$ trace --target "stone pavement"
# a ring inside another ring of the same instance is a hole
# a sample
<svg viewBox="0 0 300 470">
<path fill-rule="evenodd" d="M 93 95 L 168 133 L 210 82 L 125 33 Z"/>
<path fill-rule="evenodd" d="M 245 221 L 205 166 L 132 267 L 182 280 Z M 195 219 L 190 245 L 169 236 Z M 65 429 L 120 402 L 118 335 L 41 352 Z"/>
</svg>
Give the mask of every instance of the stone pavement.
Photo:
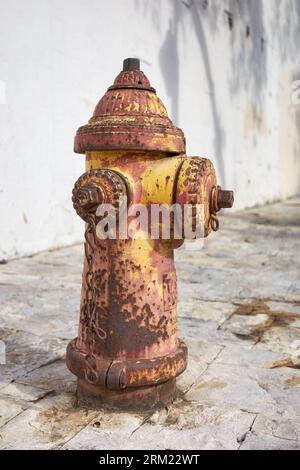
<svg viewBox="0 0 300 470">
<path fill-rule="evenodd" d="M 78 246 L 42 253 L 33 257 L 14 260 L 0 266 L 0 338 L 6 346 L 6 365 L 0 365 L 0 449 L 260 449 L 300 449 L 300 198 L 222 217 L 220 231 L 207 239 L 203 250 L 180 250 L 176 253 L 180 294 L 179 319 L 181 334 L 189 346 L 189 367 L 178 381 L 179 396 L 168 409 L 143 414 L 102 412 L 74 407 L 75 378 L 66 369 L 64 358 L 67 341 L 76 335 L 83 254 L 83 246 Z"/>
</svg>

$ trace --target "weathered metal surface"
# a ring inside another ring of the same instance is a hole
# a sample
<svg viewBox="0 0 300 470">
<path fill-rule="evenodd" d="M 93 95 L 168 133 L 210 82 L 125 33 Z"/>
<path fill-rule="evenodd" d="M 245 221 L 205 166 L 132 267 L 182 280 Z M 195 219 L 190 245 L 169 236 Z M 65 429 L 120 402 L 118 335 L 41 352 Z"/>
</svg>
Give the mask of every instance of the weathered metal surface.
<svg viewBox="0 0 300 470">
<path fill-rule="evenodd" d="M 209 234 L 212 228 L 211 225 L 212 218 L 210 198 L 213 187 L 216 185 L 216 177 L 214 168 L 212 162 L 206 158 L 194 157 L 189 157 L 184 160 L 181 166 L 176 187 L 176 201 L 182 205 L 186 204 L 190 204 L 194 206 L 192 217 L 193 217 L 193 230 L 195 230 L 196 220 L 196 205 L 202 205 L 201 212 L 201 217 L 203 225 L 203 233 L 205 237 Z"/>
<path fill-rule="evenodd" d="M 186 204 L 192 205 L 192 222 L 196 224 L 195 209 L 197 204 L 202 204 L 202 219 L 205 236 L 217 228 L 217 210 L 232 203 L 232 194 L 222 191 L 217 185 L 213 164 L 208 159 L 195 157 L 189 158 L 183 153 L 185 146 L 182 131 L 174 127 L 168 117 L 165 109 L 145 75 L 139 71 L 137 60 L 129 60 L 124 62 L 124 68 L 97 106 L 94 115 L 87 126 L 79 129 L 75 141 L 75 151 L 86 152 L 86 173 L 79 178 L 74 187 L 73 196 L 74 208 L 86 223 L 85 240 L 85 253 L 78 337 L 69 344 L 67 352 L 67 366 L 78 378 L 78 394 L 80 399 L 96 406 L 103 404 L 129 406 L 131 402 L 143 408 L 171 398 L 174 393 L 175 378 L 184 371 L 187 361 L 187 348 L 177 335 L 177 284 L 174 260 L 174 249 L 182 244 L 186 235 L 183 230 L 179 238 L 175 240 L 172 230 L 169 239 L 134 238 L 98 239 L 96 232 L 96 207 L 99 202 L 110 203 L 116 208 L 121 196 L 125 197 L 130 208 L 132 204 L 142 204 L 149 212 L 149 225 L 140 229 L 140 235 L 151 230 L 151 205 L 162 204 L 169 206 L 175 203 L 182 207 Z M 135 218 L 127 215 L 128 222 Z"/>
<path fill-rule="evenodd" d="M 104 360 L 100 355 L 87 355 L 82 350 L 77 347 L 76 340 L 73 340 L 68 346 L 67 363 L 70 370 L 78 377 L 94 385 L 98 385 L 117 390 L 132 387 L 151 385 L 162 383 L 167 381 L 177 376 L 185 370 L 186 366 L 187 349 L 185 344 L 180 339 L 178 342 L 178 347 L 174 352 L 164 356 L 147 359 L 134 360 L 126 359 Z"/>
<path fill-rule="evenodd" d="M 95 220 L 95 213 L 98 206 L 103 203 L 103 204 L 108 203 L 117 208 L 120 196 L 129 197 L 125 180 L 117 173 L 109 169 L 91 169 L 91 170 L 83 174 L 77 181 L 72 192 L 72 200 L 74 208 L 78 214 L 85 222 L 90 223 Z"/>
<path fill-rule="evenodd" d="M 114 83 L 107 91 L 96 106 L 94 113 L 88 124 L 79 128 L 75 138 L 74 148 L 75 152 L 82 153 L 89 151 L 116 149 L 161 151 L 171 154 L 177 154 L 185 151 L 185 139 L 182 131 L 173 125 L 163 104 L 156 94 L 155 89 L 151 87 L 149 81 L 139 69 L 126 69 L 119 74 Z"/>
</svg>

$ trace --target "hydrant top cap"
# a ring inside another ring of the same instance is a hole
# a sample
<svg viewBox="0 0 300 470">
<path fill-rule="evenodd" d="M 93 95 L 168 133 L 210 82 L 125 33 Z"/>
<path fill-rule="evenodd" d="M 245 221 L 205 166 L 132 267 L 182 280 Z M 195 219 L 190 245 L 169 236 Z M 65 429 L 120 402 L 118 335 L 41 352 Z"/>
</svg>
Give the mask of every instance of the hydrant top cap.
<svg viewBox="0 0 300 470">
<path fill-rule="evenodd" d="M 123 61 L 123 71 L 130 70 L 140 70 L 140 60 L 136 58 L 128 58 Z"/>
<path fill-rule="evenodd" d="M 174 126 L 168 115 L 164 105 L 158 97 L 155 90 L 150 84 L 149 80 L 140 69 L 140 60 L 135 58 L 128 58 L 123 61 L 123 69 L 98 103 L 92 117 L 87 124 L 79 128 L 75 137 L 74 151 L 78 153 L 84 153 L 88 151 L 113 150 L 135 150 L 164 152 L 172 155 L 185 152 L 185 140 L 183 132 L 178 128 Z"/>
</svg>

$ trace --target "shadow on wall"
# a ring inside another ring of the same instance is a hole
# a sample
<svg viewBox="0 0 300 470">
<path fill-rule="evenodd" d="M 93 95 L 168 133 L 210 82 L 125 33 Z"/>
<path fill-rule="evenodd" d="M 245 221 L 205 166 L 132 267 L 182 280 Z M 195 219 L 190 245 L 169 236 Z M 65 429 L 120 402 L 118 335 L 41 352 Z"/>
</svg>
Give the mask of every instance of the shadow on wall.
<svg viewBox="0 0 300 470">
<path fill-rule="evenodd" d="M 191 9 L 191 13 L 193 20 L 194 28 L 201 54 L 209 91 L 211 110 L 214 126 L 214 149 L 216 160 L 217 158 L 221 186 L 226 187 L 223 152 L 225 140 L 224 132 L 221 126 L 221 120 L 218 113 L 217 103 L 216 101 L 215 84 L 211 69 L 209 56 L 207 43 L 202 23 L 200 8 L 204 8 L 206 9 L 208 4 L 204 2 L 202 7 L 199 8 L 199 4 L 192 3 Z"/>
<path fill-rule="evenodd" d="M 169 27 L 163 44 L 159 52 L 159 62 L 161 71 L 166 84 L 167 95 L 171 97 L 171 115 L 174 122 L 178 124 L 179 118 L 179 68 L 178 39 L 178 8 L 174 4 L 174 17 L 169 22 Z"/>
<path fill-rule="evenodd" d="M 231 45 L 231 65 L 232 75 L 230 81 L 230 92 L 232 96 L 243 90 L 253 97 L 258 104 L 262 105 L 264 97 L 264 93 L 267 80 L 267 41 L 264 23 L 264 8 L 263 1 L 253 1 L 229 0 L 227 13 L 228 24 L 231 31 L 230 43 Z M 230 27 L 230 20 L 232 23 Z"/>
<path fill-rule="evenodd" d="M 261 109 L 264 103 L 267 80 L 267 69 L 268 47 L 278 48 L 282 60 L 286 60 L 286 55 L 291 55 L 298 52 L 298 41 L 300 36 L 295 25 L 300 25 L 300 1 L 288 0 L 284 2 L 275 0 L 272 8 L 271 29 L 271 37 L 267 39 L 264 21 L 264 0 L 169 0 L 172 13 L 164 40 L 159 51 L 159 63 L 166 86 L 166 90 L 172 101 L 171 114 L 175 124 L 179 121 L 180 108 L 179 83 L 180 78 L 179 45 L 180 40 L 186 41 L 184 29 L 184 18 L 188 15 L 197 41 L 209 92 L 210 106 L 214 129 L 214 152 L 217 160 L 221 184 L 226 187 L 224 163 L 224 156 L 226 123 L 222 121 L 217 103 L 216 90 L 227 85 L 229 95 L 236 96 L 241 90 L 245 91 Z M 230 34 L 228 41 L 231 51 L 230 77 L 213 76 L 208 44 L 211 37 L 219 33 L 224 26 L 228 27 Z M 150 15 L 154 26 L 157 30 L 161 30 L 159 15 L 162 5 L 162 0 L 147 1 L 135 0 L 137 8 L 142 8 L 144 15 Z M 291 11 L 295 17 L 291 19 Z M 295 22 L 291 29 L 291 21 Z M 287 43 L 289 48 L 287 52 Z"/>
<path fill-rule="evenodd" d="M 176 124 L 179 120 L 179 104 L 180 100 L 179 93 L 179 57 L 178 48 L 180 28 L 183 28 L 183 19 L 186 14 L 190 15 L 192 19 L 195 33 L 199 46 L 209 89 L 209 94 L 211 105 L 211 110 L 214 126 L 214 150 L 217 161 L 220 174 L 220 181 L 223 186 L 226 186 L 224 167 L 223 151 L 224 145 L 224 132 L 222 129 L 217 107 L 215 89 L 210 63 L 207 43 L 202 24 L 201 11 L 205 10 L 208 6 L 208 2 L 204 1 L 196 3 L 190 0 L 180 1 L 169 0 L 173 11 L 165 38 L 159 52 L 159 61 L 161 70 L 166 86 L 166 90 L 172 101 L 171 116 Z M 157 1 L 153 3 L 153 8 L 157 9 Z M 152 3 L 148 3 L 148 8 L 152 10 Z M 136 0 L 136 6 L 139 7 L 140 2 Z"/>
</svg>

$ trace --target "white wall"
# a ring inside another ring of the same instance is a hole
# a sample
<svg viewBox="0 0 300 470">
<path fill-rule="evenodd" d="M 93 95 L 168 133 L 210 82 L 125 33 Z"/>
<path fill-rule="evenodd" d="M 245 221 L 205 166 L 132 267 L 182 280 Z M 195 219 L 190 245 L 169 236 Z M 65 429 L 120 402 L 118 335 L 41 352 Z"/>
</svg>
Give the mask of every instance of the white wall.
<svg viewBox="0 0 300 470">
<path fill-rule="evenodd" d="M 299 146 L 300 107 L 291 104 L 292 81 L 300 78 L 299 62 L 300 26 L 300 1 L 293 0 L 87 0 L 0 0 L 0 201 L 1 215 L 0 238 L 0 259 L 18 256 L 72 243 L 82 239 L 83 224 L 72 209 L 70 194 L 74 182 L 84 170 L 84 157 L 73 153 L 73 138 L 77 128 L 89 119 L 96 103 L 121 69 L 123 59 L 129 56 L 140 57 L 143 69 L 167 107 L 174 122 L 185 131 L 189 154 L 209 156 L 215 163 L 221 183 L 236 193 L 236 209 L 290 196 L 300 191 L 300 169 Z M 231 29 L 226 11 L 233 13 L 233 25 Z"/>
</svg>

